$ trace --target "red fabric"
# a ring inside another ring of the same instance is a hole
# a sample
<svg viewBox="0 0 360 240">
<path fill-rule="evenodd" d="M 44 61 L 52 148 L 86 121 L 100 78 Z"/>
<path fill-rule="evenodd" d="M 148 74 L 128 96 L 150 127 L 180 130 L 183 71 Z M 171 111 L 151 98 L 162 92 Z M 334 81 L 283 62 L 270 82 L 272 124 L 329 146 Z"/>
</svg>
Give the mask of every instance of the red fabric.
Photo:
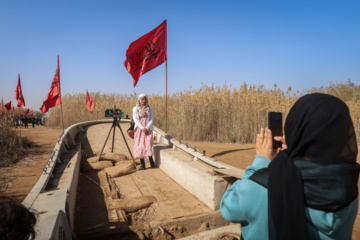
<svg viewBox="0 0 360 240">
<path fill-rule="evenodd" d="M 134 87 L 135 87 L 141 75 L 142 75 L 156 67 L 162 63 L 167 60 L 167 33 L 166 20 L 153 30 L 145 35 L 136 40 L 130 44 L 126 52 L 126 60 L 123 62 L 128 72 L 132 75 L 133 79 L 133 83 Z"/>
<path fill-rule="evenodd" d="M 87 90 L 86 99 L 86 106 L 89 111 L 92 112 L 96 104 L 92 97 L 91 96 L 88 92 Z"/>
<path fill-rule="evenodd" d="M 30 116 L 33 116 L 33 109 L 32 111 Z"/>
<path fill-rule="evenodd" d="M 45 113 L 49 110 L 48 109 L 60 104 L 61 104 L 61 100 L 60 81 L 60 74 L 59 59 L 59 55 L 57 58 L 57 68 L 47 97 L 40 108 L 40 110 L 44 113 Z"/>
<path fill-rule="evenodd" d="M 17 107 L 24 107 L 25 105 L 25 103 L 22 93 L 20 79 L 20 74 L 18 74 L 18 80 L 14 96 L 17 101 Z"/>
<path fill-rule="evenodd" d="M 2 114 L 4 114 L 4 109 L 3 98 L 2 101 L 1 106 L 2 110 Z"/>
<path fill-rule="evenodd" d="M 10 101 L 6 104 L 5 105 L 5 106 L 7 110 L 7 113 L 11 108 L 11 101 Z"/>
<path fill-rule="evenodd" d="M 29 109 L 27 109 L 24 114 L 27 115 L 29 113 Z"/>
</svg>

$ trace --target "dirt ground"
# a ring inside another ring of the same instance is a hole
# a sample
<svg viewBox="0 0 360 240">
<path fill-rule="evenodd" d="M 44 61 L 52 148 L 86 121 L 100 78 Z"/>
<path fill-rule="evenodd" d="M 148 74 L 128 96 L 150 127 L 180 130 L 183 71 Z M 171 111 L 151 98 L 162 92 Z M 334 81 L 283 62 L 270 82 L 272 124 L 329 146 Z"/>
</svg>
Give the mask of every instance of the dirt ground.
<svg viewBox="0 0 360 240">
<path fill-rule="evenodd" d="M 38 147 L 30 150 L 26 156 L 16 164 L 9 167 L 0 168 L 0 190 L 0 202 L 8 201 L 10 200 L 18 202 L 22 202 L 40 177 L 42 171 L 49 158 L 57 140 L 62 132 L 62 129 L 49 129 L 42 126 L 35 126 L 35 128 L 30 127 L 21 129 L 21 135 L 37 143 Z M 20 134 L 19 128 L 17 131 Z"/>
<path fill-rule="evenodd" d="M 31 140 L 35 141 L 39 146 L 36 148 L 29 151 L 28 155 L 16 164 L 5 168 L 0 168 L 0 202 L 11 200 L 21 203 L 37 181 L 44 167 L 50 156 L 55 144 L 59 137 L 63 129 L 49 129 L 42 126 L 35 126 L 35 128 L 21 129 L 21 135 L 27 137 Z M 188 142 L 190 145 L 195 146 L 199 149 L 206 151 L 206 155 L 215 159 L 240 168 L 246 169 L 246 167 L 252 163 L 255 153 L 255 145 L 253 144 L 242 145 L 234 144 Z M 360 239 L 360 228 L 354 226 L 353 239 Z M 360 226 L 360 211 L 359 209 L 355 225 L 356 226 Z M 360 158 L 358 155 L 358 161 L 360 164 Z"/>
</svg>

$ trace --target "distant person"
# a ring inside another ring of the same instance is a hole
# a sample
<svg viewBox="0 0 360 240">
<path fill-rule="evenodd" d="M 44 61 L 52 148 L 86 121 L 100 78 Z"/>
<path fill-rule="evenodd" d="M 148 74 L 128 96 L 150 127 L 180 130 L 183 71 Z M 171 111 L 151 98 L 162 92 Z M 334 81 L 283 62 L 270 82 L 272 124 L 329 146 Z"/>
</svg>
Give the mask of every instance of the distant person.
<svg viewBox="0 0 360 240">
<path fill-rule="evenodd" d="M 235 182 L 225 193 L 222 199 L 220 209 L 223 216 L 227 221 L 241 223 L 242 236 L 244 240 L 258 239 L 283 240 L 325 239 L 330 240 L 351 239 L 354 223 L 358 209 L 358 181 L 360 166 L 356 161 L 358 151 L 355 132 L 348 108 L 344 102 L 334 96 L 318 93 L 302 96 L 290 110 L 286 119 L 283 137 L 274 137 L 276 141 L 281 141 L 283 150 L 273 149 L 272 134 L 269 129 L 261 129 L 256 139 L 256 156 L 252 165 L 248 167 L 242 179 Z"/>
<path fill-rule="evenodd" d="M 21 126 L 24 127 L 25 125 L 25 117 L 23 116 L 21 116 L 21 124 L 22 122 Z"/>
<path fill-rule="evenodd" d="M 28 123 L 29 119 L 25 116 L 24 120 L 25 124 L 25 128 L 28 128 Z"/>
<path fill-rule="evenodd" d="M 17 117 L 14 118 L 14 124 L 16 129 L 19 125 L 19 121 L 18 123 L 19 118 Z"/>
<path fill-rule="evenodd" d="M 19 128 L 22 128 L 23 124 L 22 118 L 19 118 L 18 121 Z"/>
<path fill-rule="evenodd" d="M 33 116 L 32 121 L 32 126 L 34 129 L 35 125 L 35 118 Z"/>
<path fill-rule="evenodd" d="M 0 240 L 22 240 L 35 239 L 36 235 L 36 231 L 35 231 L 34 227 L 37 221 L 37 215 L 29 210 L 21 204 L 10 202 L 0 203 Z"/>
<path fill-rule="evenodd" d="M 136 105 L 133 109 L 133 119 L 135 123 L 134 134 L 134 158 L 139 157 L 141 162 L 139 170 L 144 170 L 145 166 L 144 157 L 148 157 L 151 167 L 155 167 L 155 165 L 152 157 L 153 153 L 152 149 L 153 145 L 153 119 L 154 119 L 152 110 L 148 103 L 148 97 L 144 94 L 140 94 Z"/>
</svg>

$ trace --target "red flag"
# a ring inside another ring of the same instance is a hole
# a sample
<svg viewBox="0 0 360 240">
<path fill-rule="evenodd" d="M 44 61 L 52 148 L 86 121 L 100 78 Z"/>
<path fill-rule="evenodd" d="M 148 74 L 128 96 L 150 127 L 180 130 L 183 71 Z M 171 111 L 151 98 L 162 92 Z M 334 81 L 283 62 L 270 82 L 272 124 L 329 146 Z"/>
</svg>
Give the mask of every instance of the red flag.
<svg viewBox="0 0 360 240">
<path fill-rule="evenodd" d="M 25 105 L 25 103 L 22 93 L 20 79 L 20 74 L 18 74 L 18 80 L 14 96 L 17 101 L 17 107 L 24 107 Z"/>
<path fill-rule="evenodd" d="M 2 101 L 1 106 L 2 110 L 2 114 L 4 114 L 4 109 L 3 98 Z"/>
<path fill-rule="evenodd" d="M 7 113 L 11 108 L 11 101 L 10 101 L 6 104 L 5 105 L 5 106 L 7 110 Z"/>
<path fill-rule="evenodd" d="M 48 109 L 57 105 L 61 104 L 61 100 L 60 81 L 60 73 L 59 60 L 59 56 L 57 56 L 57 68 L 47 97 L 40 108 L 40 110 L 44 113 L 45 113 L 49 110 Z"/>
<path fill-rule="evenodd" d="M 88 92 L 87 90 L 86 99 L 86 106 L 89 111 L 92 112 L 96 104 L 95 103 L 95 102 L 91 96 Z"/>
<path fill-rule="evenodd" d="M 166 20 L 153 30 L 131 43 L 128 48 L 126 52 L 126 60 L 123 62 L 128 72 L 132 75 L 133 79 L 133 83 L 134 87 L 135 87 L 141 75 L 142 75 L 156 67 L 162 63 L 167 60 L 167 35 Z"/>
<path fill-rule="evenodd" d="M 33 116 L 33 111 L 32 109 L 30 117 L 31 116 Z"/>
<path fill-rule="evenodd" d="M 29 107 L 25 112 L 24 114 L 27 115 L 29 112 Z"/>
</svg>

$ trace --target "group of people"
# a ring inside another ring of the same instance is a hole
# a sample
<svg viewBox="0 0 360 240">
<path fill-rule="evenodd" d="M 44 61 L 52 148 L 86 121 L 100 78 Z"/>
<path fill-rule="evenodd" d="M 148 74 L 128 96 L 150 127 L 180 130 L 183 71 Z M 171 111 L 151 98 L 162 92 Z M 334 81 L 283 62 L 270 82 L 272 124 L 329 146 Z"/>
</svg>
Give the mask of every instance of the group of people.
<svg viewBox="0 0 360 240">
<path fill-rule="evenodd" d="M 34 128 L 36 124 L 37 126 L 42 125 L 44 124 L 44 120 L 41 118 L 31 117 L 29 118 L 25 116 L 21 115 L 19 116 L 21 117 L 15 117 L 14 116 L 13 121 L 15 128 L 28 128 L 29 124 Z"/>
<path fill-rule="evenodd" d="M 358 208 L 358 182 L 360 166 L 356 161 L 358 150 L 355 132 L 349 110 L 343 101 L 333 96 L 320 93 L 313 93 L 301 97 L 290 110 L 286 118 L 283 136 L 272 136 L 271 130 L 264 128 L 260 129 L 256 139 L 256 155 L 253 164 L 247 168 L 243 178 L 235 182 L 224 194 L 221 203 L 220 210 L 224 219 L 241 224 L 242 239 L 247 240 L 284 240 L 294 240 L 319 239 L 324 240 L 351 239 Z M 134 157 L 139 157 L 141 162 L 139 170 L 145 169 L 144 157 L 148 157 L 151 167 L 155 166 L 152 158 L 153 130 L 153 114 L 146 95 L 140 94 L 136 105 L 133 109 L 133 119 L 135 123 L 134 146 Z M 281 141 L 281 148 L 274 148 L 272 140 Z"/>
</svg>

